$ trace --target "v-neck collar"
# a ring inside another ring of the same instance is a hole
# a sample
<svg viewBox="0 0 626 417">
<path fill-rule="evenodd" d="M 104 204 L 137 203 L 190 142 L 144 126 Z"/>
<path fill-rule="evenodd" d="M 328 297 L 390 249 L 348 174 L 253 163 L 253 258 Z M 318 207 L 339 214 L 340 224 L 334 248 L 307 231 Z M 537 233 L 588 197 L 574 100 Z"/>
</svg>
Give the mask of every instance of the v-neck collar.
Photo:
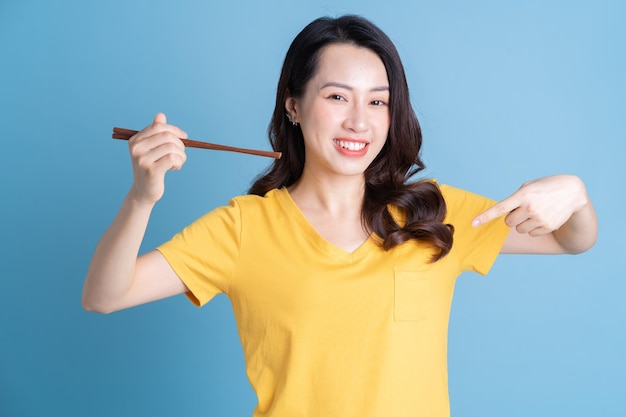
<svg viewBox="0 0 626 417">
<path fill-rule="evenodd" d="M 324 238 L 312 225 L 294 201 L 286 187 L 275 190 L 278 197 L 278 200 L 290 217 L 297 225 L 299 229 L 313 246 L 324 254 L 333 258 L 347 262 L 352 262 L 363 258 L 373 249 L 378 247 L 375 242 L 372 234 L 356 249 L 351 253 L 333 244 Z"/>
</svg>

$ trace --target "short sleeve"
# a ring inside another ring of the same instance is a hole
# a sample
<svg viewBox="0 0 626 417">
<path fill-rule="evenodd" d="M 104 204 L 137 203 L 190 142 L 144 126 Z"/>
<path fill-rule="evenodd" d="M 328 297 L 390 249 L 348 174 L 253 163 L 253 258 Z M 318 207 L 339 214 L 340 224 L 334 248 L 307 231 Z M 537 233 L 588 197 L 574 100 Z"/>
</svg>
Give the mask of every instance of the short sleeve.
<svg viewBox="0 0 626 417">
<path fill-rule="evenodd" d="M 170 240 L 157 248 L 190 291 L 186 294 L 192 302 L 198 306 L 204 305 L 219 293 L 228 293 L 231 278 L 234 272 L 240 247 L 241 223 L 240 209 L 237 203 L 233 198 L 228 206 L 219 207 L 203 216 L 188 226 Z"/>
<path fill-rule="evenodd" d="M 440 185 L 441 190 L 447 205 L 447 216 L 445 222 L 453 225 L 455 229 L 454 236 L 453 250 L 457 254 L 463 270 L 470 270 L 485 275 L 492 267 L 510 230 L 502 217 L 475 228 L 471 223 L 476 216 L 496 203 L 494 200 L 466 191 L 446 185 Z"/>
</svg>

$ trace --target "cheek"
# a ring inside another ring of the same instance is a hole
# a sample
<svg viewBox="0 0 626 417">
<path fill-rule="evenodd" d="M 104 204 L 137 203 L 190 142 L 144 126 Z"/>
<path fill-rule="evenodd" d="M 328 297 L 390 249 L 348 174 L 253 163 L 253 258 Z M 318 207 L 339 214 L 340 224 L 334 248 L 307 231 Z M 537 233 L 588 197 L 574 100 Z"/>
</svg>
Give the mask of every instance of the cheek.
<svg viewBox="0 0 626 417">
<path fill-rule="evenodd" d="M 391 118 L 389 111 L 390 110 L 384 111 L 381 108 L 377 111 L 371 113 L 370 122 L 378 128 L 376 129 L 389 131 Z"/>
<path fill-rule="evenodd" d="M 323 106 L 315 105 L 315 103 L 309 104 L 311 105 L 303 106 L 301 110 L 301 119 L 302 123 L 307 125 L 314 126 L 318 126 L 323 124 L 327 119 L 333 115 Z"/>
<path fill-rule="evenodd" d="M 389 113 L 388 111 L 383 118 L 383 123 L 385 127 L 386 130 L 388 131 L 390 127 L 391 117 Z"/>
<path fill-rule="evenodd" d="M 338 129 L 342 122 L 342 116 L 340 112 L 326 106 L 319 106 L 310 108 L 301 124 L 304 133 L 307 133 L 312 135 L 324 137 L 335 133 L 333 132 Z"/>
<path fill-rule="evenodd" d="M 314 109 L 314 114 L 316 118 L 319 122 L 323 124 L 327 122 L 331 123 L 338 120 L 341 120 L 346 116 L 342 114 L 342 110 L 339 106 L 335 107 L 326 105 L 320 105 Z"/>
<path fill-rule="evenodd" d="M 385 116 L 379 118 L 376 123 L 377 135 L 378 136 L 383 139 L 386 139 L 388 135 L 390 128 L 390 118 L 389 116 Z"/>
</svg>

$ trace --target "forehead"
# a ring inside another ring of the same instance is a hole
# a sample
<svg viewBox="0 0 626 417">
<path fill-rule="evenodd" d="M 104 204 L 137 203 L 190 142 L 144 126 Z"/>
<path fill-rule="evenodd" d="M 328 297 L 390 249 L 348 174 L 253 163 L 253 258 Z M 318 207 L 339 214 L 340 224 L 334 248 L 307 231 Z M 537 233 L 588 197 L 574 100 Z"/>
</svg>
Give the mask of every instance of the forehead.
<svg viewBox="0 0 626 417">
<path fill-rule="evenodd" d="M 388 85 L 388 79 L 386 70 L 384 64 L 379 56 L 370 49 L 350 44 L 331 44 L 321 49 L 319 54 L 315 77 L 320 81 L 337 81 L 351 84 L 351 82 L 366 83 L 374 84 L 378 87 Z"/>
</svg>

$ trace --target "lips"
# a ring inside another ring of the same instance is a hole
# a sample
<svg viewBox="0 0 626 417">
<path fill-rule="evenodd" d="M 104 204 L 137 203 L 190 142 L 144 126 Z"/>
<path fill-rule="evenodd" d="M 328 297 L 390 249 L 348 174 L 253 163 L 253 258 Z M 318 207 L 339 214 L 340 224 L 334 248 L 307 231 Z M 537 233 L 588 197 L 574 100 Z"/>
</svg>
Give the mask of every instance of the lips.
<svg viewBox="0 0 626 417">
<path fill-rule="evenodd" d="M 367 152 L 368 142 L 364 140 L 344 139 L 334 139 L 333 141 L 337 149 L 342 153 L 346 155 L 353 156 L 359 156 L 363 155 Z"/>
</svg>

